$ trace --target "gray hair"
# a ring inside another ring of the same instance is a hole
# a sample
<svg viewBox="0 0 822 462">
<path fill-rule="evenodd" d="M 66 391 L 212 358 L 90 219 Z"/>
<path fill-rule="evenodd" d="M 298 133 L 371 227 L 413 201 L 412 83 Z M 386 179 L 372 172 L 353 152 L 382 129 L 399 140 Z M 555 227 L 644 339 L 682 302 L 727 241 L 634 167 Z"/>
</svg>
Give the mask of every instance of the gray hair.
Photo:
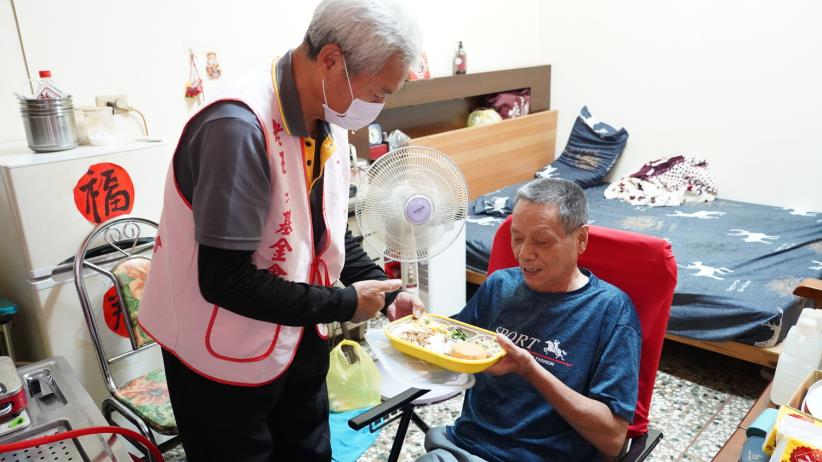
<svg viewBox="0 0 822 462">
<path fill-rule="evenodd" d="M 545 178 L 531 181 L 520 188 L 517 192 L 516 201 L 523 200 L 539 204 L 549 204 L 557 206 L 559 210 L 559 219 L 566 233 L 570 233 L 588 222 L 587 211 L 587 203 L 583 190 L 575 183 L 568 180 L 556 178 Z"/>
<path fill-rule="evenodd" d="M 317 7 L 307 31 L 304 40 L 308 47 L 308 56 L 315 60 L 323 46 L 334 43 L 340 47 L 345 58 L 348 72 L 352 75 L 360 73 L 376 74 L 393 54 L 399 54 L 403 62 L 409 67 L 415 64 L 421 52 L 420 31 L 417 25 L 397 2 L 384 0 L 324 0 Z"/>
</svg>

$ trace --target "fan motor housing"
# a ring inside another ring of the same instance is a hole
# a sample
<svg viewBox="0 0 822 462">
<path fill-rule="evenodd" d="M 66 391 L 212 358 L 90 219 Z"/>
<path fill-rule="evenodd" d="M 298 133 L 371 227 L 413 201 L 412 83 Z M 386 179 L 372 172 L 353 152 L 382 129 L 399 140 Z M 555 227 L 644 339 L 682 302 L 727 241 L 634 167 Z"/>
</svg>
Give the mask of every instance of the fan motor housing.
<svg viewBox="0 0 822 462">
<path fill-rule="evenodd" d="M 431 221 L 433 215 L 433 203 L 427 196 L 421 195 L 414 195 L 406 201 L 404 209 L 404 215 L 409 222 L 418 225 L 424 225 Z"/>
</svg>

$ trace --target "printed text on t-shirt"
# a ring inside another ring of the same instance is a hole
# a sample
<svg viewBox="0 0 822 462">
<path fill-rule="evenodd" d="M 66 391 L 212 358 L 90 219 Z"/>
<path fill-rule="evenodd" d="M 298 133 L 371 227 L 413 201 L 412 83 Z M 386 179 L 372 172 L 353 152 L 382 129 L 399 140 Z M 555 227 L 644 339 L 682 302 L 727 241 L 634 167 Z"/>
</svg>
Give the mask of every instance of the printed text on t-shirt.
<svg viewBox="0 0 822 462">
<path fill-rule="evenodd" d="M 565 363 L 567 352 L 560 347 L 560 342 L 558 339 L 548 340 L 544 340 L 519 332 L 513 331 L 504 327 L 500 326 L 496 328 L 496 332 L 506 336 L 516 345 L 525 349 L 539 360 L 540 358 L 568 366 L 572 365 L 566 362 Z M 543 345 L 542 350 L 543 354 L 532 351 L 535 345 L 538 347 Z M 539 361 L 544 363 L 546 361 Z"/>
</svg>

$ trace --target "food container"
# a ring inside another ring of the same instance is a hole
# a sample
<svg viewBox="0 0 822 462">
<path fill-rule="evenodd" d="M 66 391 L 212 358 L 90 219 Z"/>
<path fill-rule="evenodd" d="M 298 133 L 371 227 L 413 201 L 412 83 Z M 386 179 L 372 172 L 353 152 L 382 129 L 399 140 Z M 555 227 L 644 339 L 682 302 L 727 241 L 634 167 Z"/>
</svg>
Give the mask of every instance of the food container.
<svg viewBox="0 0 822 462">
<path fill-rule="evenodd" d="M 818 419 L 822 419 L 822 379 L 818 380 L 809 387 L 804 399 L 801 410 L 813 416 Z"/>
<path fill-rule="evenodd" d="M 113 108 L 105 106 L 103 107 L 83 107 L 84 132 L 90 145 L 107 145 L 116 144 L 116 135 L 113 114 Z"/>
<path fill-rule="evenodd" d="M 7 356 L 0 356 L 0 422 L 5 421 L 20 413 L 27 406 L 27 400 L 24 388 L 11 358 Z"/>
<path fill-rule="evenodd" d="M 468 373 L 480 373 L 501 359 L 506 354 L 497 343 L 493 332 L 442 316 L 433 314 L 425 314 L 420 318 L 416 319 L 410 316 L 399 319 L 389 324 L 384 328 L 384 332 L 394 348 L 406 354 L 455 372 Z M 453 346 L 461 343 L 474 343 L 483 347 L 488 355 L 482 359 L 464 359 L 450 355 Z"/>
<path fill-rule="evenodd" d="M 807 396 L 810 392 L 810 389 L 814 387 L 816 383 L 822 381 L 822 370 L 815 370 L 810 372 L 804 380 L 794 391 L 790 399 L 786 404 L 798 410 L 805 412 L 807 411 Z M 811 400 L 817 399 L 813 394 Z M 822 417 L 816 416 L 815 417 L 822 419 Z"/>
</svg>

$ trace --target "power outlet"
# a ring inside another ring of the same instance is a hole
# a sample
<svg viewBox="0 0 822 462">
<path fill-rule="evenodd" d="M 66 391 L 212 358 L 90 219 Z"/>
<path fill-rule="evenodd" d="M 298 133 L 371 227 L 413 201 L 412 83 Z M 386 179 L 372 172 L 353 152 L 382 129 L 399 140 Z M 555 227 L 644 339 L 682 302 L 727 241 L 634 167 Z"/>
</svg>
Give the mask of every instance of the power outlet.
<svg viewBox="0 0 822 462">
<path fill-rule="evenodd" d="M 123 94 L 119 94 L 115 95 L 108 95 L 96 96 L 95 101 L 96 106 L 105 106 L 110 105 L 107 103 L 114 103 L 114 113 L 116 114 L 126 112 L 128 112 L 124 109 L 117 109 L 120 108 L 124 108 L 128 107 L 127 95 Z"/>
</svg>

